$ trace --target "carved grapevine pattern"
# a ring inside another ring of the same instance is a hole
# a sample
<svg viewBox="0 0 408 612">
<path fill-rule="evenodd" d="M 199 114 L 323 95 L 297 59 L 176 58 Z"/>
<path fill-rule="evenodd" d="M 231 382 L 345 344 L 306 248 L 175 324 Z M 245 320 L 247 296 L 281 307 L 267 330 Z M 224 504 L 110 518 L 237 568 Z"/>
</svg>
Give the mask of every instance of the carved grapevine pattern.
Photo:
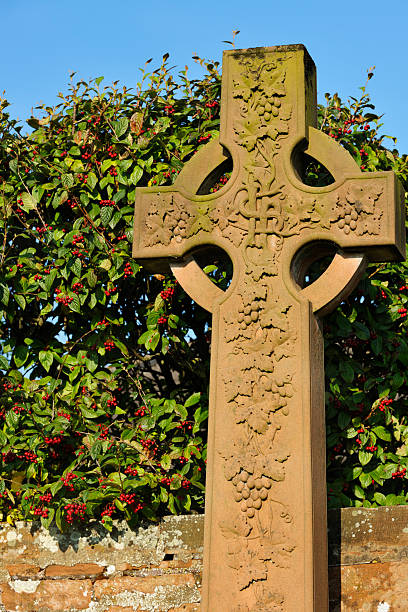
<svg viewBox="0 0 408 612">
<path fill-rule="evenodd" d="M 330 223 L 335 225 L 347 235 L 351 232 L 355 232 L 359 237 L 365 234 L 374 235 L 380 234 L 380 222 L 383 215 L 381 208 L 376 205 L 383 194 L 383 189 L 377 185 L 373 185 L 367 181 L 359 181 L 359 182 L 341 189 L 337 196 L 334 212 L 334 216 L 330 219 Z"/>
<path fill-rule="evenodd" d="M 228 447 L 220 452 L 224 460 L 224 476 L 232 484 L 232 494 L 237 505 L 237 518 L 235 522 L 222 525 L 222 532 L 228 540 L 229 565 L 235 572 L 238 589 L 243 590 L 265 580 L 271 563 L 284 567 L 295 547 L 290 536 L 292 517 L 288 508 L 276 497 L 275 485 L 285 480 L 285 465 L 291 454 L 275 443 L 275 437 L 284 425 L 285 418 L 289 413 L 289 402 L 294 393 L 291 375 L 279 373 L 291 370 L 286 362 L 293 354 L 293 343 L 296 337 L 292 329 L 290 313 L 292 307 L 275 298 L 277 286 L 276 280 L 264 270 L 261 279 L 257 281 L 248 270 L 236 299 L 236 307 L 229 309 L 228 314 L 224 315 L 225 341 L 230 350 L 228 362 L 230 367 L 224 373 L 225 398 L 232 411 L 235 423 L 240 429 L 240 438 L 234 437 Z M 273 547 L 273 556 L 265 557 L 265 546 Z M 278 541 L 285 542 L 285 546 L 277 545 Z"/>
<path fill-rule="evenodd" d="M 174 199 L 172 195 L 170 197 L 165 194 L 158 194 L 152 199 L 151 204 L 147 213 L 145 222 L 146 234 L 145 242 L 146 246 L 152 246 L 159 244 L 169 245 L 172 237 L 172 234 L 177 222 L 175 212 Z"/>
</svg>

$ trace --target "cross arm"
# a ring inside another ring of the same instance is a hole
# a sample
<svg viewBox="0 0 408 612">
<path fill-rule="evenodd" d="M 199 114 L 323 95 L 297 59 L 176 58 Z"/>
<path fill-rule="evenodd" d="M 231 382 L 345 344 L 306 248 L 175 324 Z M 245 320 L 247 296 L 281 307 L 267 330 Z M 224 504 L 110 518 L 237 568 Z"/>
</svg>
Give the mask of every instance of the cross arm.
<svg viewBox="0 0 408 612">
<path fill-rule="evenodd" d="M 212 140 L 195 154 L 193 158 L 186 164 L 173 186 L 156 188 L 150 187 L 138 188 L 136 192 L 133 243 L 133 257 L 137 258 L 150 272 L 164 272 L 175 263 L 192 251 L 198 250 L 202 251 L 214 245 L 228 251 L 230 256 L 234 261 L 234 248 L 243 237 L 245 229 L 231 228 L 228 215 L 237 216 L 233 208 L 233 200 L 235 195 L 238 169 L 234 167 L 230 181 L 217 192 L 205 195 L 207 182 L 211 181 L 214 176 L 220 175 L 229 159 L 228 153 L 220 144 L 218 140 Z"/>
<path fill-rule="evenodd" d="M 296 163 L 286 164 L 285 171 L 290 186 L 287 192 L 287 202 L 303 199 L 303 208 L 309 206 L 310 218 L 310 227 L 303 230 L 297 248 L 313 240 L 322 240 L 331 241 L 347 252 L 363 252 L 370 261 L 401 261 L 405 259 L 405 204 L 403 187 L 393 172 L 375 172 L 363 173 L 347 151 L 322 132 L 313 128 L 309 128 L 309 144 L 305 152 L 326 166 L 334 177 L 334 182 L 324 187 L 311 187 L 304 184 L 300 179 L 296 171 Z M 302 212 L 298 205 L 298 213 Z"/>
</svg>

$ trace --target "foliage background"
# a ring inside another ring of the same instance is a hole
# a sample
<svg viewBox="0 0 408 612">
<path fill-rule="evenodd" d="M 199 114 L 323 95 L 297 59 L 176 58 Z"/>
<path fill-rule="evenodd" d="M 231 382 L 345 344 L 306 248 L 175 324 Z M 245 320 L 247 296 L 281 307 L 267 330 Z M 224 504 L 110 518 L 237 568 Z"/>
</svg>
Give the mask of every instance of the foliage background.
<svg viewBox="0 0 408 612">
<path fill-rule="evenodd" d="M 219 60 L 226 45 L 224 39 L 232 40 L 231 30 L 240 30 L 237 47 L 243 48 L 300 43 L 306 46 L 317 67 L 318 81 L 318 100 L 324 103 L 324 91 L 337 91 L 343 97 L 355 92 L 362 81 L 364 69 L 375 64 L 376 76 L 369 89 L 383 113 L 384 133 L 397 135 L 402 151 L 408 151 L 408 133 L 405 128 L 406 100 L 408 96 L 408 80 L 404 76 L 406 72 L 406 25 L 408 17 L 407 0 L 395 0 L 389 7 L 381 0 L 358 3 L 352 0 L 343 0 L 341 4 L 315 0 L 312 5 L 301 0 L 282 1 L 258 0 L 253 7 L 245 0 L 236 0 L 232 3 L 206 0 L 205 4 L 193 3 L 188 0 L 146 2 L 123 0 L 116 7 L 108 0 L 70 0 L 69 4 L 48 0 L 19 0 L 15 2 L 4 0 L 2 4 L 2 21 L 4 25 L 0 42 L 0 53 L 5 59 L 0 64 L 0 90 L 6 89 L 13 116 L 25 119 L 40 100 L 55 105 L 58 91 L 66 91 L 67 75 L 74 70 L 82 79 L 103 74 L 109 83 L 117 79 L 130 86 L 135 85 L 141 60 L 153 57 L 156 65 L 165 52 L 170 51 L 173 65 L 182 66 L 194 55 Z M 199 68 L 190 63 L 189 67 L 191 78 L 200 78 Z"/>
<path fill-rule="evenodd" d="M 103 88 L 103 77 L 90 81 L 73 81 L 57 107 L 41 106 L 39 116 L 27 120 L 33 131 L 24 136 L 21 125 L 9 116 L 4 98 L 0 106 L 0 205 L 1 209 L 0 292 L 1 321 L 0 342 L 0 519 L 39 518 L 45 527 L 54 521 L 61 530 L 76 521 L 99 520 L 110 530 L 113 517 L 123 517 L 132 524 L 144 517 L 154 521 L 165 513 L 203 512 L 206 447 L 207 392 L 211 322 L 208 314 L 192 303 L 170 275 L 149 276 L 131 257 L 133 205 L 136 186 L 170 184 L 194 152 L 219 133 L 220 74 L 218 64 L 195 58 L 204 75 L 191 81 L 185 69 L 175 78 L 166 54 L 157 70 L 144 69 L 135 92 L 117 84 Z M 408 346 L 405 338 L 408 289 L 405 263 L 372 265 L 357 290 L 325 321 L 329 506 L 370 506 L 407 503 L 408 424 L 406 415 Z M 364 171 L 393 169 L 407 187 L 407 158 L 388 148 L 394 143 L 381 137 L 381 124 L 364 86 L 360 97 L 344 102 L 336 95 L 326 95 L 326 104 L 319 108 L 320 127 L 349 150 Z M 316 185 L 326 180 L 324 170 L 309 159 L 303 180 Z M 220 259 L 206 269 L 214 281 L 225 287 L 229 270 Z"/>
</svg>

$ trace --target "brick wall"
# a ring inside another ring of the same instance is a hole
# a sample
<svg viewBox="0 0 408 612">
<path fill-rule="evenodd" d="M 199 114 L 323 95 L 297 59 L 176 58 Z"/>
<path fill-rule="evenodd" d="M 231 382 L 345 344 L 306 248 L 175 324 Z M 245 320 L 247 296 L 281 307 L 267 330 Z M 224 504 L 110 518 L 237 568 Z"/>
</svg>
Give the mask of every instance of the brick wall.
<svg viewBox="0 0 408 612">
<path fill-rule="evenodd" d="M 135 611 L 182 612 L 199 611 L 203 529 L 203 516 L 165 517 L 158 526 L 147 525 L 133 532 L 123 523 L 117 523 L 111 535 L 99 526 L 88 527 L 79 531 L 73 529 L 67 534 L 61 534 L 57 531 L 46 532 L 36 524 L 18 523 L 15 528 L 5 524 L 0 525 L 0 610 L 26 612 L 64 612 L 81 610 L 91 612 L 131 612 Z M 331 612 L 406 612 L 408 608 L 408 506 L 372 509 L 346 509 L 331 512 L 329 518 L 329 563 Z"/>
<path fill-rule="evenodd" d="M 184 517 L 165 517 L 158 526 L 146 526 L 135 532 L 130 530 L 125 523 L 116 523 L 111 535 L 101 526 L 60 534 L 57 530 L 49 532 L 28 523 L 18 523 L 15 529 L 4 523 L 0 532 L 0 556 L 2 563 L 0 572 L 1 610 L 7 611 L 36 612 L 83 610 L 91 612 L 128 612 L 139 611 L 194 612 L 199 610 L 202 558 L 203 516 Z"/>
</svg>

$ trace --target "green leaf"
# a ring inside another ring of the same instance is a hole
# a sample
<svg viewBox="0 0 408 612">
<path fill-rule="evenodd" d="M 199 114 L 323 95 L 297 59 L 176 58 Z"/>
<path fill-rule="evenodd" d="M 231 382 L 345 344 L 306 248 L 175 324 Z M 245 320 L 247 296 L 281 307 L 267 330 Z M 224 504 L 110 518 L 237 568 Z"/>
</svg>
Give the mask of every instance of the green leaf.
<svg viewBox="0 0 408 612">
<path fill-rule="evenodd" d="M 366 325 L 362 324 L 355 320 L 354 324 L 355 332 L 357 337 L 362 340 L 368 340 L 370 337 L 370 332 Z"/>
<path fill-rule="evenodd" d="M 112 265 L 112 263 L 110 259 L 105 259 L 100 262 L 99 267 L 107 271 L 108 271 L 111 269 Z"/>
<path fill-rule="evenodd" d="M 162 339 L 162 344 L 161 351 L 164 356 L 167 352 L 168 352 L 170 343 L 168 337 L 164 336 L 162 336 L 161 341 Z"/>
<path fill-rule="evenodd" d="M 48 508 L 48 517 L 46 518 L 42 516 L 41 517 L 41 522 L 42 526 L 44 529 L 48 529 L 54 517 L 55 511 L 55 509 L 53 508 Z"/>
<path fill-rule="evenodd" d="M 48 292 L 49 291 L 50 291 L 55 280 L 58 274 L 56 269 L 52 269 L 54 270 L 51 270 L 44 280 L 44 284 Z"/>
<path fill-rule="evenodd" d="M 200 401 L 201 397 L 201 393 L 200 392 L 196 392 L 189 396 L 189 397 L 184 404 L 184 405 L 186 408 L 192 406 L 196 404 Z"/>
<path fill-rule="evenodd" d="M 29 193 L 26 192 L 21 195 L 22 204 L 20 204 L 21 208 L 27 212 L 37 207 L 37 202 L 35 198 Z"/>
<path fill-rule="evenodd" d="M 81 312 L 81 306 L 80 301 L 78 295 L 75 294 L 71 296 L 73 298 L 72 302 L 69 303 L 69 308 L 73 311 L 79 313 Z"/>
<path fill-rule="evenodd" d="M 10 410 L 6 415 L 6 423 L 11 429 L 15 429 L 15 428 L 19 421 L 19 416 L 12 410 Z"/>
<path fill-rule="evenodd" d="M 374 498 L 377 503 L 382 506 L 386 505 L 386 499 L 385 495 L 380 492 L 375 492 L 374 494 Z"/>
<path fill-rule="evenodd" d="M 103 206 L 100 213 L 102 224 L 103 224 L 105 228 L 109 223 L 112 217 L 113 212 L 113 208 L 108 206 Z"/>
<path fill-rule="evenodd" d="M 67 189 L 71 189 L 74 185 L 74 178 L 72 174 L 68 173 L 61 175 L 61 182 L 64 188 Z"/>
<path fill-rule="evenodd" d="M 132 172 L 129 178 L 130 182 L 134 185 L 138 185 L 137 184 L 142 177 L 143 176 L 143 172 L 142 168 L 139 167 L 141 166 L 136 166 Z"/>
<path fill-rule="evenodd" d="M 359 460 L 362 466 L 364 466 L 370 462 L 373 456 L 373 453 L 362 450 L 358 452 L 359 458 Z"/>
<path fill-rule="evenodd" d="M 155 332 L 155 330 L 153 330 L 149 329 L 141 335 L 138 339 L 138 344 L 144 344 L 146 348 L 149 348 L 149 342 Z"/>
<path fill-rule="evenodd" d="M 6 306 L 8 305 L 10 293 L 8 287 L 1 283 L 0 284 L 0 301 Z"/>
<path fill-rule="evenodd" d="M 95 419 L 105 414 L 105 411 L 100 409 L 96 410 L 89 410 L 81 405 L 80 409 L 83 416 L 88 419 Z"/>
<path fill-rule="evenodd" d="M 171 122 L 169 117 L 161 116 L 156 122 L 154 126 L 154 131 L 157 133 L 163 131 L 169 127 Z"/>
<path fill-rule="evenodd" d="M 90 454 L 91 458 L 95 460 L 101 453 L 102 451 L 102 442 L 99 440 L 97 440 L 92 446 L 90 450 Z"/>
<path fill-rule="evenodd" d="M 182 420 L 186 420 L 188 417 L 188 413 L 187 409 L 183 406 L 179 404 L 177 404 L 176 407 L 176 413 L 179 414 Z"/>
<path fill-rule="evenodd" d="M 93 292 L 90 296 L 89 303 L 89 308 L 92 309 L 96 306 L 97 302 L 97 299 L 94 293 Z"/>
<path fill-rule="evenodd" d="M 92 191 L 94 189 L 98 182 L 97 176 L 93 172 L 89 172 L 88 174 L 87 183 L 86 183 L 88 188 Z"/>
<path fill-rule="evenodd" d="M 28 347 L 25 345 L 20 345 L 16 347 L 13 357 L 16 365 L 18 369 L 19 368 L 26 362 L 28 357 L 29 351 Z"/>
<path fill-rule="evenodd" d="M 26 301 L 23 295 L 15 293 L 14 296 L 14 298 L 18 305 L 24 310 L 26 306 Z"/>
<path fill-rule="evenodd" d="M 12 172 L 16 174 L 17 174 L 18 170 L 18 163 L 17 159 L 11 159 L 9 162 L 9 167 Z"/>
<path fill-rule="evenodd" d="M 386 497 L 385 501 L 387 506 L 392 505 L 398 505 L 401 501 L 400 497 L 394 494 L 388 494 Z"/>
<path fill-rule="evenodd" d="M 379 355 L 382 350 L 382 347 L 383 345 L 381 336 L 377 336 L 374 340 L 371 341 L 370 345 L 375 355 Z"/>
<path fill-rule="evenodd" d="M 165 303 L 160 293 L 159 293 L 156 297 L 154 305 L 154 310 L 157 311 L 161 311 Z"/>
<path fill-rule="evenodd" d="M 37 473 L 37 468 L 35 464 L 33 463 L 31 463 L 26 471 L 26 475 L 27 479 L 35 478 Z"/>
<path fill-rule="evenodd" d="M 160 464 L 166 471 L 170 469 L 171 465 L 171 459 L 169 455 L 168 454 L 164 454 L 161 458 Z"/>
<path fill-rule="evenodd" d="M 342 430 L 346 428 L 349 424 L 351 420 L 351 416 L 348 414 L 344 412 L 340 412 L 337 419 L 339 427 Z"/>
<path fill-rule="evenodd" d="M 63 204 L 67 201 L 68 197 L 68 193 L 66 190 L 62 190 L 54 199 L 55 201 L 54 207 L 59 206 Z"/>
<path fill-rule="evenodd" d="M 122 117 L 117 120 L 117 121 L 113 122 L 113 127 L 115 134 L 118 139 L 127 131 L 129 123 L 128 119 L 126 117 Z"/>
<path fill-rule="evenodd" d="M 1 355 L 0 356 L 0 369 L 8 371 L 6 370 L 8 370 L 10 366 L 9 362 L 5 356 Z"/>
<path fill-rule="evenodd" d="M 391 441 L 392 437 L 390 432 L 382 426 L 377 426 L 372 429 L 376 436 L 382 440 L 387 441 Z"/>
<path fill-rule="evenodd" d="M 116 179 L 120 184 L 128 186 L 128 181 L 127 177 L 123 175 L 121 171 L 119 170 L 118 174 L 116 178 Z"/>
<path fill-rule="evenodd" d="M 379 464 L 376 469 L 375 469 L 369 473 L 371 477 L 374 481 L 382 486 L 384 481 L 385 476 L 382 464 Z"/>
<path fill-rule="evenodd" d="M 61 507 L 59 507 L 56 512 L 55 517 L 55 522 L 60 532 L 63 532 L 64 531 L 63 520 L 63 508 Z"/>
<path fill-rule="evenodd" d="M 101 172 L 103 173 L 107 172 L 105 171 L 110 168 L 114 163 L 115 162 L 111 159 L 107 159 L 103 161 L 101 165 Z"/>
<path fill-rule="evenodd" d="M 63 484 L 61 480 L 58 480 L 50 485 L 49 489 L 51 493 L 53 496 L 62 488 Z"/>
<path fill-rule="evenodd" d="M 349 315 L 349 319 L 350 323 L 354 323 L 354 322 L 356 319 L 358 313 L 356 308 L 354 307 L 350 316 Z"/>
<path fill-rule="evenodd" d="M 109 227 L 113 229 L 115 228 L 118 223 L 122 220 L 122 216 L 123 216 L 121 211 L 115 211 L 110 222 L 109 223 Z"/>
<path fill-rule="evenodd" d="M 340 361 L 339 367 L 339 371 L 341 376 L 344 380 L 345 382 L 350 383 L 353 381 L 354 377 L 354 371 L 352 367 L 348 362 L 344 361 Z"/>
<path fill-rule="evenodd" d="M 125 189 L 121 189 L 115 193 L 112 198 L 112 200 L 116 203 L 117 203 L 122 199 L 124 198 L 126 194 L 126 190 Z"/>
<path fill-rule="evenodd" d="M 357 466 L 352 469 L 352 479 L 356 479 L 360 475 L 362 471 L 362 467 L 361 466 Z"/>
<path fill-rule="evenodd" d="M 177 515 L 177 511 L 175 507 L 175 502 L 174 495 L 171 493 L 169 493 L 168 498 L 168 507 L 171 513 L 175 515 L 176 513 Z"/>
<path fill-rule="evenodd" d="M 404 384 L 405 380 L 405 376 L 400 372 L 396 372 L 392 378 L 392 385 L 394 388 L 398 388 Z"/>
<path fill-rule="evenodd" d="M 187 494 L 186 497 L 186 498 L 183 504 L 184 508 L 188 511 L 190 511 L 191 505 L 191 496 Z"/>
<path fill-rule="evenodd" d="M 81 160 L 74 160 L 74 161 L 70 167 L 71 172 L 78 173 L 82 173 L 84 170 L 84 166 Z"/>
<path fill-rule="evenodd" d="M 54 359 L 53 354 L 51 351 L 47 351 L 43 350 L 39 352 L 39 360 L 41 364 L 48 373 L 50 369 Z"/>
<path fill-rule="evenodd" d="M 80 258 L 77 257 L 74 261 L 71 266 L 71 271 L 79 278 L 81 275 L 82 268 L 82 264 Z"/>
<path fill-rule="evenodd" d="M 160 338 L 160 333 L 157 331 L 155 331 L 149 341 L 145 344 L 146 348 L 147 348 L 153 351 L 155 350 L 159 342 Z"/>
<path fill-rule="evenodd" d="M 168 499 L 168 495 L 169 495 L 167 491 L 162 487 L 160 487 L 160 500 L 161 502 L 166 503 Z"/>
<path fill-rule="evenodd" d="M 41 309 L 40 314 L 41 315 L 43 316 L 51 312 L 53 308 L 53 304 L 51 303 L 49 303 L 45 305 L 44 308 Z"/>
<path fill-rule="evenodd" d="M 355 484 L 354 487 L 354 492 L 357 498 L 363 499 L 365 498 L 365 494 L 363 490 L 359 485 Z"/>
<path fill-rule="evenodd" d="M 117 338 L 114 338 L 113 340 L 116 347 L 121 351 L 123 355 L 128 356 L 129 354 L 129 353 L 128 349 L 124 343 Z"/>
<path fill-rule="evenodd" d="M 113 521 L 111 516 L 105 515 L 102 520 L 102 523 L 105 528 L 108 532 L 111 532 L 113 528 Z"/>
<path fill-rule="evenodd" d="M 112 183 L 113 183 L 113 177 L 112 177 L 109 175 L 107 175 L 100 180 L 99 185 L 99 186 L 101 190 L 105 189 L 106 186 Z"/>
<path fill-rule="evenodd" d="M 98 359 L 97 354 L 93 353 L 91 353 L 86 357 L 85 362 L 85 364 L 87 368 L 90 372 L 94 372 L 96 369 L 98 365 Z"/>
<path fill-rule="evenodd" d="M 87 274 L 87 281 L 90 288 L 94 288 L 96 286 L 98 278 L 93 269 L 90 269 Z"/>
<path fill-rule="evenodd" d="M 363 488 L 366 488 L 371 485 L 372 481 L 372 477 L 368 474 L 363 472 L 363 473 L 360 474 L 359 479 L 361 484 Z"/>
</svg>

